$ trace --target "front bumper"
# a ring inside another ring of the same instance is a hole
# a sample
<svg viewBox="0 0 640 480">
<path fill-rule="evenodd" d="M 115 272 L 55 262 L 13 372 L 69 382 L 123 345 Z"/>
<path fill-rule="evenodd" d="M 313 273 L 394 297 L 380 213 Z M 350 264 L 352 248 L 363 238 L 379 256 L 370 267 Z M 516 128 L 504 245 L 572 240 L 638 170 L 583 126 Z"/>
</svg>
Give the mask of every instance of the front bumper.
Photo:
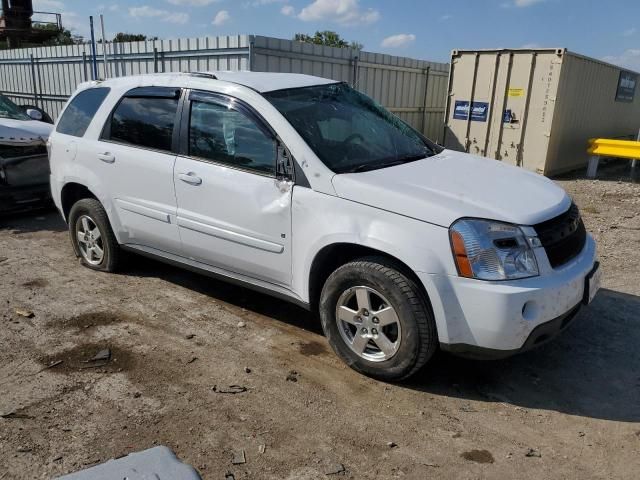
<svg viewBox="0 0 640 480">
<path fill-rule="evenodd" d="M 513 281 L 493 282 L 481 281 L 449 275 L 419 274 L 430 296 L 442 349 L 458 353 L 466 353 L 476 357 L 493 358 L 505 357 L 543 343 L 564 330 L 578 312 L 585 293 L 585 278 L 592 270 L 596 261 L 596 244 L 589 235 L 582 253 L 559 269 L 543 268 L 544 273 L 537 277 Z"/>
<path fill-rule="evenodd" d="M 0 185 L 0 214 L 5 214 L 21 212 L 36 208 L 40 208 L 51 203 L 51 193 L 49 184 L 34 185 L 18 187 L 12 187 L 4 185 Z"/>
<path fill-rule="evenodd" d="M 525 352 L 542 345 L 554 339 L 570 325 L 580 310 L 583 305 L 579 304 L 568 312 L 554 319 L 541 324 L 534 328 L 521 348 L 512 350 L 500 350 L 465 344 L 440 344 L 441 349 L 459 356 L 473 359 L 484 360 L 494 360 L 506 358 L 516 354 Z"/>
</svg>

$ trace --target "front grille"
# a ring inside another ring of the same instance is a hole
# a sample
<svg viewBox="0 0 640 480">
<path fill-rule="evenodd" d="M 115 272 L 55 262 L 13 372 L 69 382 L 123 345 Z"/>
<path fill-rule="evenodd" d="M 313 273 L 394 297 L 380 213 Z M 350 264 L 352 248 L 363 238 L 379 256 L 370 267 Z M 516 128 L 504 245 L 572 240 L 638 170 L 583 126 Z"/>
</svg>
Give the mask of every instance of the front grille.
<svg viewBox="0 0 640 480">
<path fill-rule="evenodd" d="M 586 231 L 578 208 L 573 202 L 568 211 L 554 218 L 533 226 L 547 254 L 550 263 L 553 268 L 559 267 L 565 264 L 578 255 L 582 250 L 586 242 Z"/>
</svg>

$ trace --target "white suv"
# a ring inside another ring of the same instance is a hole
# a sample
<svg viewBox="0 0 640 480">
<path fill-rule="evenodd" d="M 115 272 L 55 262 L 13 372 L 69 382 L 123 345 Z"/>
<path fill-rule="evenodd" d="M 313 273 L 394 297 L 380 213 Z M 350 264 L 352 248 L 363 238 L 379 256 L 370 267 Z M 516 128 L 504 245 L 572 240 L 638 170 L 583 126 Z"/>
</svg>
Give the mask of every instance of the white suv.
<svg viewBox="0 0 640 480">
<path fill-rule="evenodd" d="M 335 352 L 355 370 L 381 379 L 396 380 L 410 376 L 428 361 L 437 348 L 476 357 L 502 357 L 539 345 L 565 328 L 582 305 L 590 302 L 601 284 L 594 240 L 586 232 L 577 208 L 561 188 L 542 176 L 492 160 L 446 150 L 428 140 L 372 100 L 341 82 L 297 74 L 219 72 L 209 73 L 145 75 L 82 84 L 64 110 L 50 139 L 51 183 L 54 201 L 69 225 L 72 245 L 84 266 L 109 272 L 118 268 L 121 248 L 249 286 L 318 311 L 324 331 Z"/>
</svg>

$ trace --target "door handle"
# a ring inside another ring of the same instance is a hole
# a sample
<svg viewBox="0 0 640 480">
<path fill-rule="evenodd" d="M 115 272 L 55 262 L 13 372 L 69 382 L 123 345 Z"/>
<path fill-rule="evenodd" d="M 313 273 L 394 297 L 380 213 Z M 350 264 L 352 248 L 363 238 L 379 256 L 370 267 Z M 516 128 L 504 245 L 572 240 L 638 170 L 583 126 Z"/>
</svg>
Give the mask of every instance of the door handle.
<svg viewBox="0 0 640 480">
<path fill-rule="evenodd" d="M 114 163 L 115 161 L 115 156 L 112 154 L 108 152 L 104 152 L 97 155 L 99 160 L 100 160 L 106 163 Z"/>
<path fill-rule="evenodd" d="M 178 174 L 178 178 L 182 181 L 189 184 L 194 185 L 198 185 L 202 184 L 202 179 L 192 172 L 188 172 L 190 173 L 182 173 Z"/>
</svg>

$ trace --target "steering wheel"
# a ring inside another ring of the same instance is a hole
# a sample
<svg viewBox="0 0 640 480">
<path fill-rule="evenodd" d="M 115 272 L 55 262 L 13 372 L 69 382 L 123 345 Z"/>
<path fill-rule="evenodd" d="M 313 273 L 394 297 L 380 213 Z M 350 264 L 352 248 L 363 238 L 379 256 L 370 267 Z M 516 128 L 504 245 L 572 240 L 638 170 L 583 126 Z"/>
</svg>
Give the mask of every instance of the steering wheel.
<svg viewBox="0 0 640 480">
<path fill-rule="evenodd" d="M 359 139 L 362 142 L 364 142 L 364 138 L 361 134 L 357 133 L 355 133 L 350 135 L 347 138 L 341 142 L 344 144 L 351 143 L 355 140 Z"/>
<path fill-rule="evenodd" d="M 343 146 L 343 150 L 341 158 L 336 158 L 336 163 L 341 165 L 345 165 L 349 160 L 349 153 L 354 146 L 355 146 L 354 141 L 364 142 L 364 138 L 360 133 L 355 133 L 350 135 L 341 142 L 340 142 Z"/>
</svg>

